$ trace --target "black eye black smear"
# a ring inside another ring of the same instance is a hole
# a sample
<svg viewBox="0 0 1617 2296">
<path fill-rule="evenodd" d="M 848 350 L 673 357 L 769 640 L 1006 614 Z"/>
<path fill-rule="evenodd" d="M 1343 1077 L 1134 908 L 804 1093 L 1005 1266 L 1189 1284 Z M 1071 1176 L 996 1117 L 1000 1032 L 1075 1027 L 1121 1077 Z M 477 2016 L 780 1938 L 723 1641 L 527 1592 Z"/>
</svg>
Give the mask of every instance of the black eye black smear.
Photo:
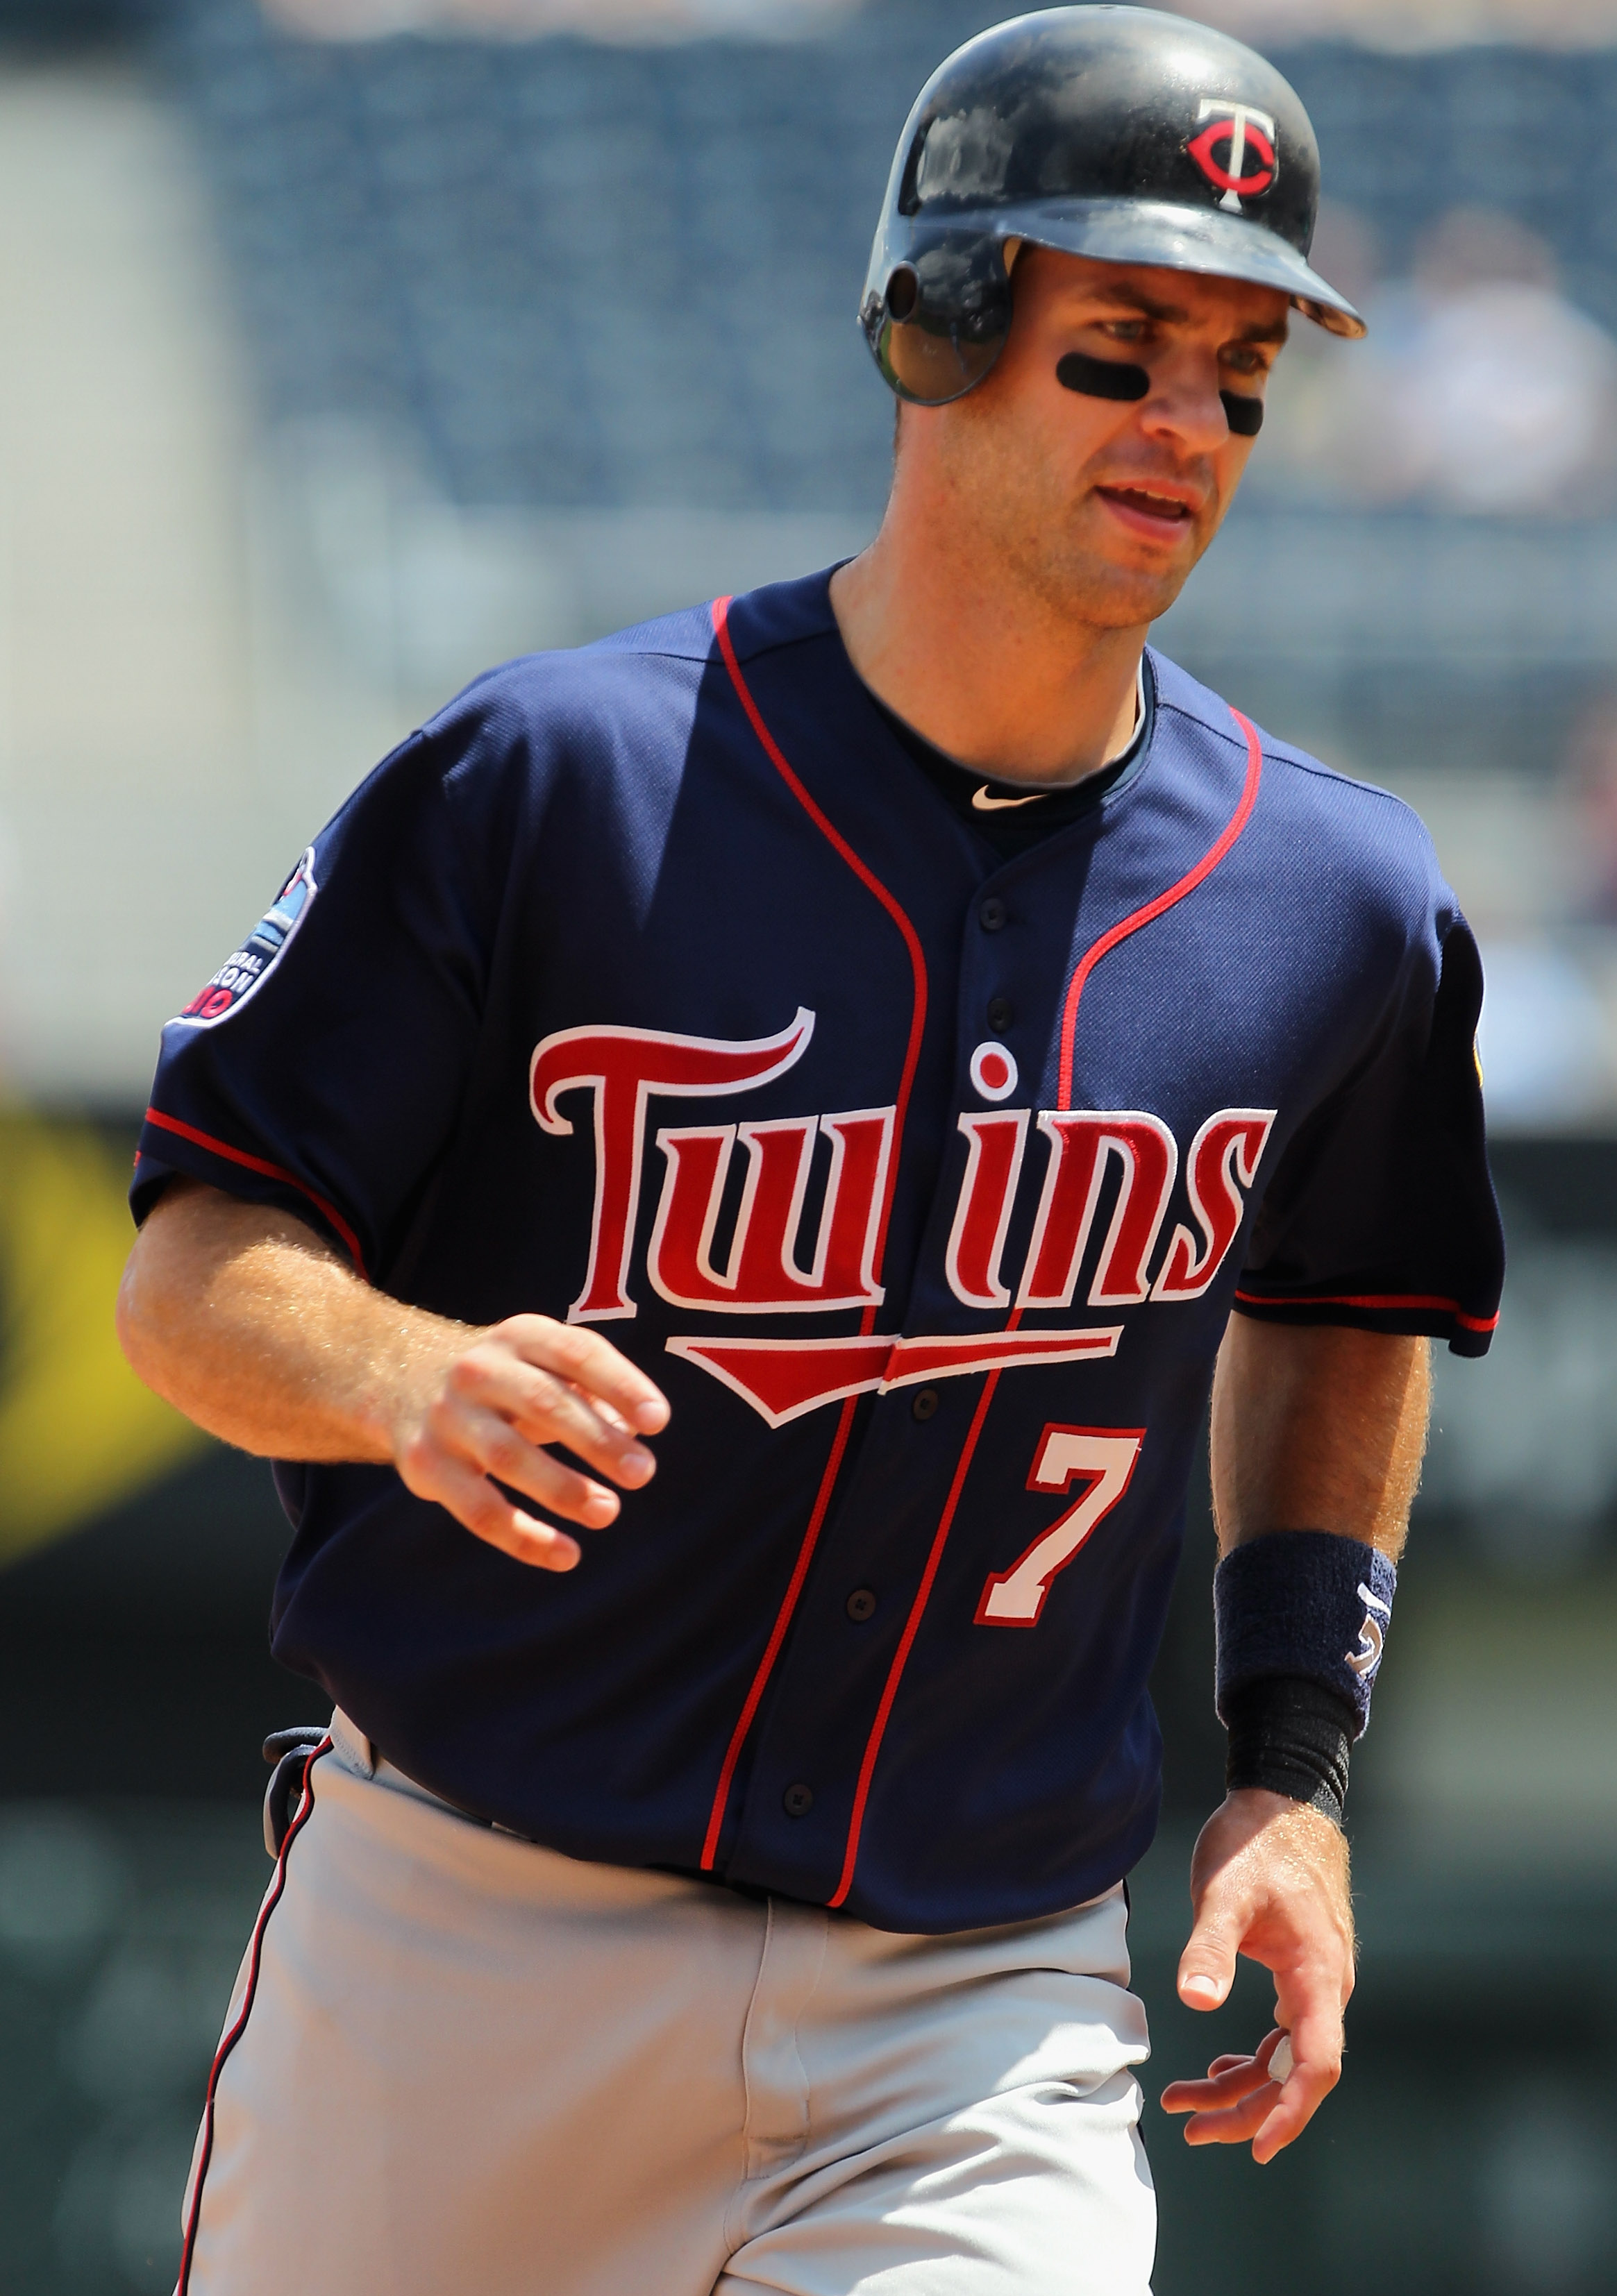
<svg viewBox="0 0 1617 2296">
<path fill-rule="evenodd" d="M 1078 393 L 1115 401 L 1138 401 L 1145 397 L 1150 387 L 1147 371 L 1137 365 L 1101 360 L 1075 350 L 1063 356 L 1056 365 L 1056 379 L 1064 388 Z"/>
<path fill-rule="evenodd" d="M 1224 390 L 1220 394 L 1231 433 L 1236 437 L 1250 438 L 1257 436 L 1262 426 L 1265 410 L 1263 399 Z"/>
<path fill-rule="evenodd" d="M 1135 364 L 1101 360 L 1075 350 L 1063 356 L 1056 365 L 1056 378 L 1063 386 L 1077 393 L 1114 401 L 1136 402 L 1146 397 L 1150 386 L 1147 370 Z M 1255 438 L 1262 428 L 1265 409 L 1261 398 L 1225 390 L 1219 393 L 1232 435 L 1243 438 Z"/>
</svg>

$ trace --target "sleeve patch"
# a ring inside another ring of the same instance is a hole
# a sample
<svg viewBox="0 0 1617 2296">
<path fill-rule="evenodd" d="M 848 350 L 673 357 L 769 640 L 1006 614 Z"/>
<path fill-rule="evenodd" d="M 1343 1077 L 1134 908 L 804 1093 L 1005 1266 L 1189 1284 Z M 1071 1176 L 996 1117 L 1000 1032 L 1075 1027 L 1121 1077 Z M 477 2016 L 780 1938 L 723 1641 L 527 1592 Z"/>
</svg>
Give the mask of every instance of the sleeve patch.
<svg viewBox="0 0 1617 2296">
<path fill-rule="evenodd" d="M 229 1017 L 259 988 L 278 964 L 307 915 L 319 889 L 315 873 L 315 849 L 308 848 L 271 906 L 242 947 L 235 950 L 177 1017 L 179 1022 L 193 1028 L 209 1028 Z"/>
</svg>

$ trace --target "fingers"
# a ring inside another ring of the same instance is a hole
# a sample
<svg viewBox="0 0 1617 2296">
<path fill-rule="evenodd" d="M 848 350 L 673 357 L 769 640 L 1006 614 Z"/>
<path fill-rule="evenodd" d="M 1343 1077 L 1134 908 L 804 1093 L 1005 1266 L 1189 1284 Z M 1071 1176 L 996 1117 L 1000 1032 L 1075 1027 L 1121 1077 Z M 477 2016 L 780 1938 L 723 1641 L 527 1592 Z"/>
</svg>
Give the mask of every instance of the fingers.
<svg viewBox="0 0 1617 2296">
<path fill-rule="evenodd" d="M 1208 1888 L 1179 1965 L 1178 1982 L 1178 1996 L 1187 2007 L 1206 2011 L 1219 2007 L 1227 1997 L 1234 1980 L 1238 1949 L 1246 1926 L 1245 1909 L 1229 1902 L 1213 1888 Z"/>
<path fill-rule="evenodd" d="M 1221 2056 L 1209 2066 L 1207 2078 L 1200 2080 L 1180 2079 L 1168 2085 L 1161 2095 L 1162 2109 L 1170 2113 L 1220 2112 L 1265 2086 L 1273 2086 L 1260 2051 L 1258 2054 Z"/>
<path fill-rule="evenodd" d="M 430 1480 L 418 1485 L 406 1473 L 406 1484 L 420 1496 L 436 1501 L 475 1536 L 526 1565 L 558 1571 L 571 1570 L 580 1559 L 580 1547 L 573 1538 L 519 1511 L 483 1476 L 451 1458 L 435 1457 Z"/>
<path fill-rule="evenodd" d="M 1301 2134 L 1341 2077 L 1342 2020 L 1317 2009 L 1292 2032 L 1273 2030 L 1252 2056 L 1222 2056 L 1211 2064 L 1204 2080 L 1178 2080 L 1166 2087 L 1160 2100 L 1165 2112 L 1191 2114 L 1183 2134 L 1190 2145 L 1252 2142 L 1254 2161 L 1264 2166 Z"/>
<path fill-rule="evenodd" d="M 621 1508 L 617 1490 L 551 1456 L 547 1446 L 560 1446 L 622 1489 L 636 1489 L 650 1480 L 657 1464 L 640 1437 L 667 1423 L 668 1405 L 653 1383 L 598 1334 L 530 1315 L 514 1317 L 484 1332 L 436 1370 L 393 1437 L 398 1471 L 412 1493 L 442 1505 L 474 1535 L 525 1563 L 554 1570 L 570 1570 L 579 1559 L 578 1542 L 513 1505 L 499 1484 L 568 1521 L 595 1529 L 612 1522 Z"/>
<path fill-rule="evenodd" d="M 1341 2078 L 1343 2031 L 1339 1994 L 1321 1984 L 1309 1987 L 1292 1986 L 1286 1991 L 1305 1995 L 1301 2007 L 1287 2006 L 1293 2021 L 1289 2037 L 1292 2068 L 1272 2101 L 1272 2108 L 1254 2133 L 1253 2157 L 1261 2166 L 1298 2136 Z"/>
<path fill-rule="evenodd" d="M 1275 2053 L 1287 2037 L 1277 2030 L 1271 2031 L 1254 2055 L 1223 2055 L 1210 2064 L 1206 2079 L 1173 2081 L 1162 2093 L 1161 2106 L 1169 2113 L 1188 2112 L 1193 2116 L 1184 2131 L 1187 2144 L 1244 2143 L 1256 2135 L 1269 2117 L 1281 2092 L 1268 2070 Z"/>
<path fill-rule="evenodd" d="M 621 1504 L 615 1491 L 556 1460 L 518 1433 L 509 1423 L 495 1412 L 472 1408 L 447 1396 L 433 1406 L 423 1427 L 405 1446 L 398 1461 L 401 1477 L 417 1496 L 440 1500 L 440 1486 L 460 1491 L 462 1471 L 503 1483 L 552 1513 L 591 1529 L 602 1529 L 616 1518 Z"/>
<path fill-rule="evenodd" d="M 588 1398 L 609 1406 L 626 1428 L 640 1434 L 654 1434 L 666 1426 L 670 1412 L 666 1399 L 650 1378 L 597 1332 L 541 1316 L 519 1315 L 495 1327 L 490 1338 L 505 1341 L 523 1359 L 576 1386 Z"/>
<path fill-rule="evenodd" d="M 624 1488 L 640 1488 L 655 1472 L 654 1456 L 623 1424 L 611 1405 L 598 1410 L 579 1389 L 516 1355 L 492 1335 L 453 1362 L 430 1415 L 434 1432 L 452 1449 L 464 1449 L 468 1433 L 495 1418 L 508 1425 L 528 1451 L 545 1444 L 561 1444 Z M 532 1488 L 521 1475 L 480 1456 L 479 1463 L 533 1496 L 548 1502 L 548 1493 Z M 512 1449 L 507 1457 L 514 1467 L 522 1455 Z"/>
<path fill-rule="evenodd" d="M 1277 2092 L 1274 2084 L 1265 2079 L 1249 2095 L 1226 2108 L 1197 2113 L 1185 2125 L 1185 2141 L 1194 2147 L 1219 2144 L 1240 2144 L 1253 2139 L 1266 2121 Z"/>
</svg>

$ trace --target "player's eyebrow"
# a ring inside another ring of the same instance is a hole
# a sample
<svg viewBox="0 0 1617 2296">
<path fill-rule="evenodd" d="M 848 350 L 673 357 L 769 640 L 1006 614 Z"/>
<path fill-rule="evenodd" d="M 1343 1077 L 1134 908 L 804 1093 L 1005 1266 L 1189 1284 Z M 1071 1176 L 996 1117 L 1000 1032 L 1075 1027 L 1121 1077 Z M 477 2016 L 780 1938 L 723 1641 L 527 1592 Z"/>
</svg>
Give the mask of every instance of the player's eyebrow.
<svg viewBox="0 0 1617 2296">
<path fill-rule="evenodd" d="M 1097 307 L 1121 306 L 1166 324 L 1183 324 L 1188 321 L 1191 315 L 1184 307 L 1163 301 L 1143 289 L 1126 282 L 1120 282 L 1093 292 L 1093 299 Z"/>
<path fill-rule="evenodd" d="M 1193 316 L 1186 308 L 1161 299 L 1129 282 L 1109 284 L 1093 299 L 1100 308 L 1120 306 L 1166 324 L 1188 324 Z M 1284 313 L 1276 320 L 1255 322 L 1229 339 L 1233 341 L 1255 344 L 1285 343 L 1289 336 L 1289 320 Z"/>
</svg>

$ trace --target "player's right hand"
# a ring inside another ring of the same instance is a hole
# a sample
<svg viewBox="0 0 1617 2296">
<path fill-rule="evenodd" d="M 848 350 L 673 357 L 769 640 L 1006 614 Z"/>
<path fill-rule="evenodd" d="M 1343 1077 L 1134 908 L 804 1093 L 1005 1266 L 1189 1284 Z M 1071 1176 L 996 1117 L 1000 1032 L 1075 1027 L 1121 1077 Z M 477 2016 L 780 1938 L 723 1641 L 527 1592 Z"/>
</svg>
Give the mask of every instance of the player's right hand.
<svg viewBox="0 0 1617 2296">
<path fill-rule="evenodd" d="M 656 1433 L 668 1423 L 669 1403 L 648 1377 L 598 1334 L 538 1315 L 521 1315 L 473 1335 L 448 1358 L 417 1360 L 405 1376 L 390 1430 L 397 1471 L 414 1495 L 439 1504 L 472 1533 L 525 1564 L 558 1571 L 574 1568 L 582 1552 L 575 1538 L 513 1505 L 500 1484 L 583 1528 L 599 1529 L 614 1521 L 621 1505 L 616 1490 L 554 1457 L 547 1447 L 560 1446 L 624 1490 L 642 1488 L 654 1473 L 655 1459 L 640 1438 Z"/>
</svg>

